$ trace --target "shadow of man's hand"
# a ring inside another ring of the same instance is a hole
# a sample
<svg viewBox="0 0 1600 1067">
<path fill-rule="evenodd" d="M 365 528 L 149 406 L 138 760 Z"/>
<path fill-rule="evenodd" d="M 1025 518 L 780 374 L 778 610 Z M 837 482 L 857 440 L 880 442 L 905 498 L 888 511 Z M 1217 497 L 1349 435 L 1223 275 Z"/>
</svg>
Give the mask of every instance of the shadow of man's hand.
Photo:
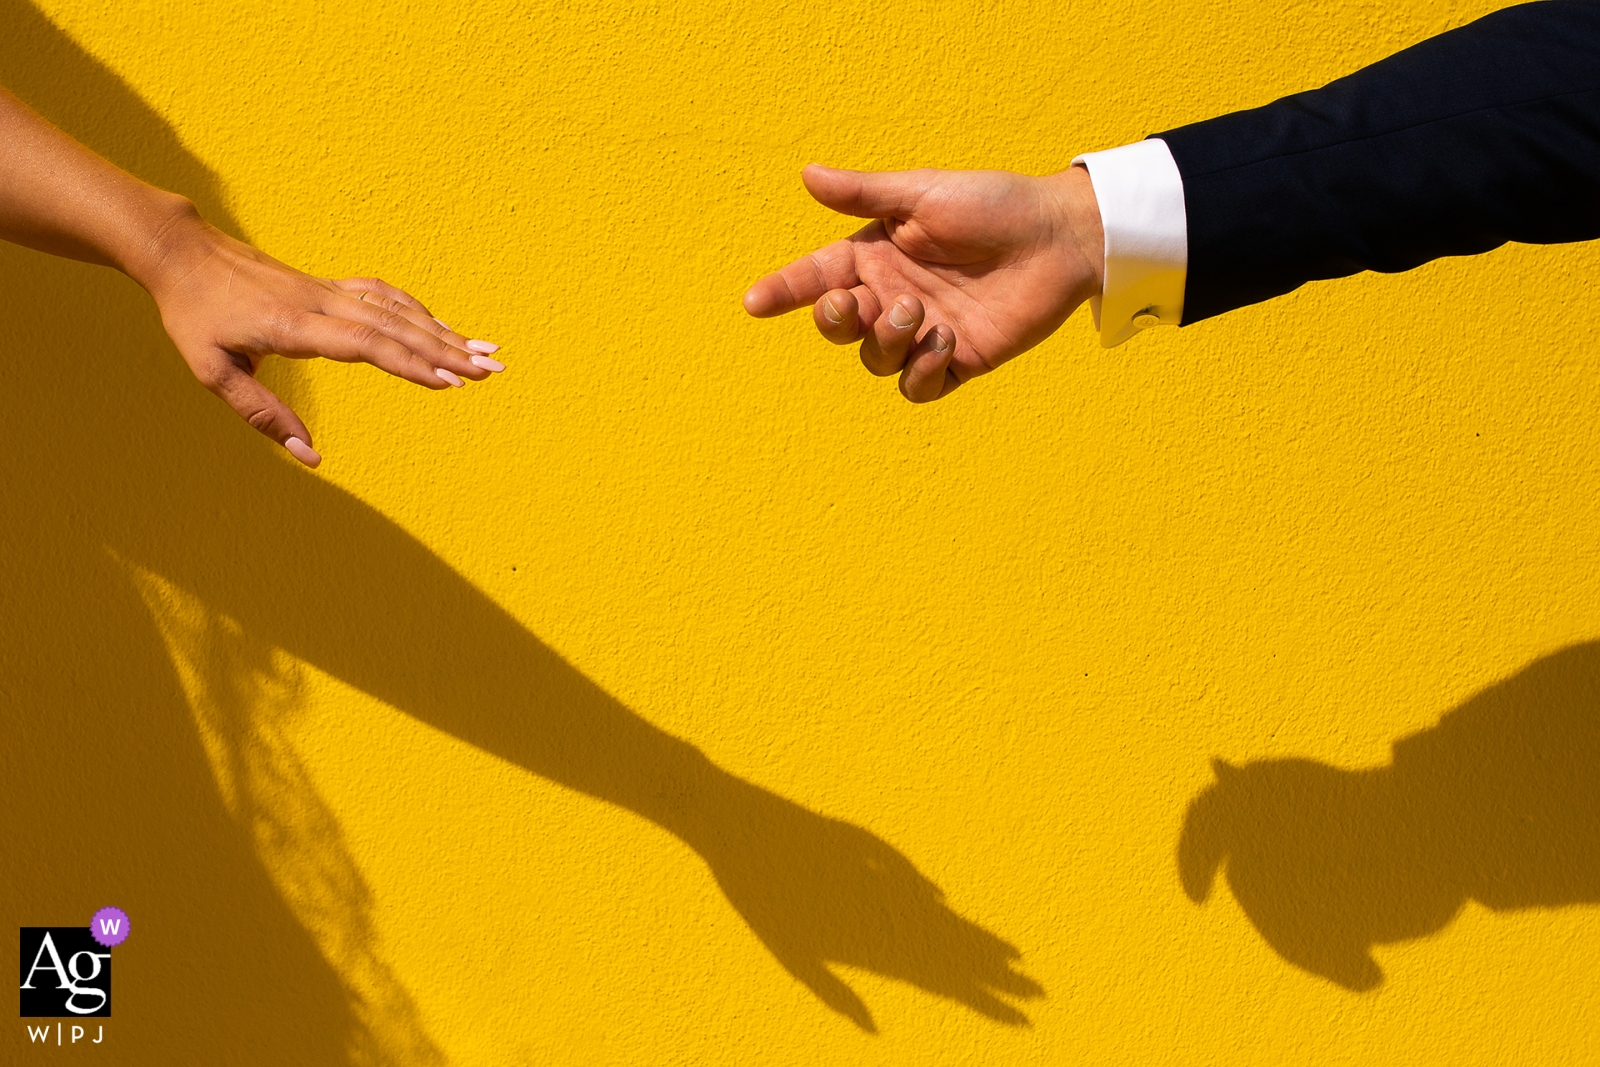
<svg viewBox="0 0 1600 1067">
<path fill-rule="evenodd" d="M 828 968 L 830 963 L 855 967 L 900 980 L 962 1003 L 989 1017 L 1011 1025 L 1028 1025 L 1027 1017 L 995 994 L 1019 998 L 1042 997 L 1042 987 L 1010 967 L 1020 955 L 1018 949 L 950 910 L 940 889 L 887 843 L 861 828 L 819 815 L 731 776 L 718 779 L 690 842 L 707 861 L 725 895 L 780 963 L 824 1002 L 871 1033 L 877 1029 L 864 1001 Z"/>
<path fill-rule="evenodd" d="M 1217 780 L 1191 802 L 1178 845 L 1179 874 L 1189 898 L 1202 903 L 1222 871 L 1238 903 L 1269 945 L 1288 961 L 1354 991 L 1373 990 L 1385 980 L 1372 947 L 1430 936 L 1445 927 L 1469 899 L 1495 912 L 1600 904 L 1600 642 L 1586 642 L 1543 657 L 1449 711 L 1435 726 L 1396 740 L 1389 765 L 1349 770 L 1303 759 L 1264 760 L 1237 766 L 1215 761 Z"/>
<path fill-rule="evenodd" d="M 1347 771 L 1306 760 L 1263 761 L 1238 767 L 1216 760 L 1217 781 L 1191 802 L 1178 845 L 1179 872 L 1187 895 L 1198 904 L 1209 897 L 1217 873 L 1223 872 L 1237 902 L 1270 946 L 1287 961 L 1355 992 L 1381 986 L 1384 973 L 1372 955 L 1372 946 L 1426 936 L 1447 925 L 1465 900 L 1458 873 L 1436 827 L 1400 794 L 1391 768 Z"/>
</svg>

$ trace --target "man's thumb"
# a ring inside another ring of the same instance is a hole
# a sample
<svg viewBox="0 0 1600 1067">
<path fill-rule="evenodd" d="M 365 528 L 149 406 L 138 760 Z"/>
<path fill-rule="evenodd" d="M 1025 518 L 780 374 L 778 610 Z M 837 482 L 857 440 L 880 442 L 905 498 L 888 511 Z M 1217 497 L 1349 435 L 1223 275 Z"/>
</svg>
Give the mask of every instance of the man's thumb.
<svg viewBox="0 0 1600 1067">
<path fill-rule="evenodd" d="M 807 189 L 820 203 L 840 213 L 865 218 L 909 217 L 929 185 L 933 170 L 890 172 L 862 172 L 832 168 L 812 163 L 803 170 L 802 179 Z"/>
</svg>

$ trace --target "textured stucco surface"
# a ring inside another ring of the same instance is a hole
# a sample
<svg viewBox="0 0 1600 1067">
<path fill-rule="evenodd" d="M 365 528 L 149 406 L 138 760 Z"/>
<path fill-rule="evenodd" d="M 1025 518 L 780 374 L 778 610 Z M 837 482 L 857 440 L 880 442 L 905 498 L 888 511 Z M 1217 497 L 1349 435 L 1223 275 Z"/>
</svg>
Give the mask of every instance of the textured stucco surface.
<svg viewBox="0 0 1600 1067">
<path fill-rule="evenodd" d="M 108 272 L 0 250 L 7 437 L 2 711 L 8 728 L 0 918 L 6 926 L 79 923 L 104 903 L 126 908 L 136 931 L 119 953 L 111 1062 L 564 1064 L 1593 1063 L 1600 1001 L 1594 651 L 1577 645 L 1600 636 L 1600 354 L 1585 303 L 1600 272 L 1596 247 L 1526 248 L 1309 288 L 1271 304 L 1101 351 L 1084 311 L 1043 347 L 933 407 L 913 408 L 796 317 L 757 323 L 737 303 L 749 280 L 851 227 L 804 196 L 801 165 L 1061 168 L 1074 154 L 1314 85 L 1493 8 L 1495 3 L 628 3 L 1 0 L 0 78 L 123 166 L 181 190 L 271 254 L 321 274 L 375 273 L 420 295 L 446 322 L 504 345 L 505 376 L 440 395 L 336 364 L 274 367 L 328 461 L 317 474 L 298 470 L 187 380 L 141 294 Z M 1214 790 L 1213 758 L 1243 768 Z"/>
</svg>

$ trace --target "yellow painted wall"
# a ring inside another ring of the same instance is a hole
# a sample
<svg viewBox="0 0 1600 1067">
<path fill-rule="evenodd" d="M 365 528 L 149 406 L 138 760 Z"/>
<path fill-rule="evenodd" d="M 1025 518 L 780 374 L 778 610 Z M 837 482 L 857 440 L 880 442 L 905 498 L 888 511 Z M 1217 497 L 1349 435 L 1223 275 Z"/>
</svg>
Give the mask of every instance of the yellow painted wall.
<svg viewBox="0 0 1600 1067">
<path fill-rule="evenodd" d="M 1075 154 L 1316 84 L 1498 6 L 1491 0 L 1281 5 L 1252 0 L 823 3 L 0 0 L 0 78 L 70 132 L 278 257 L 324 274 L 376 273 L 419 294 L 448 322 L 505 345 L 506 375 L 440 395 L 344 365 L 274 366 L 328 462 L 302 471 L 188 379 L 142 292 L 111 272 L 0 247 L 0 501 L 1 925 L 78 925 L 105 903 L 128 910 L 134 934 L 115 954 L 115 1014 L 94 1057 L 120 1064 L 1471 1064 L 1600 1062 L 1600 645 L 1600 359 L 1589 307 L 1600 248 L 1521 249 L 1338 283 L 1103 352 L 1083 312 L 1039 350 L 931 408 L 913 408 L 796 317 L 748 320 L 738 297 L 759 274 L 853 227 L 807 200 L 801 165 L 1060 168 Z M 71 1053 L 29 1048 L 19 1022 L 4 1037 L 8 1064 Z"/>
</svg>

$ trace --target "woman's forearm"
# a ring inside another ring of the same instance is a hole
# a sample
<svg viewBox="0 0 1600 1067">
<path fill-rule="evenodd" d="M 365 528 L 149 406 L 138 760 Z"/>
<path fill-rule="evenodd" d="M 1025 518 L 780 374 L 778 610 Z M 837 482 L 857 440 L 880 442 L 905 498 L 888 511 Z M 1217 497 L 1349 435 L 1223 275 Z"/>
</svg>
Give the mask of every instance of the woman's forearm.
<svg viewBox="0 0 1600 1067">
<path fill-rule="evenodd" d="M 0 87 L 0 237 L 48 253 L 118 268 L 152 290 L 158 286 L 161 264 L 171 258 L 171 245 L 185 227 L 200 220 L 187 198 L 149 186 L 71 139 L 4 89 Z"/>
</svg>

